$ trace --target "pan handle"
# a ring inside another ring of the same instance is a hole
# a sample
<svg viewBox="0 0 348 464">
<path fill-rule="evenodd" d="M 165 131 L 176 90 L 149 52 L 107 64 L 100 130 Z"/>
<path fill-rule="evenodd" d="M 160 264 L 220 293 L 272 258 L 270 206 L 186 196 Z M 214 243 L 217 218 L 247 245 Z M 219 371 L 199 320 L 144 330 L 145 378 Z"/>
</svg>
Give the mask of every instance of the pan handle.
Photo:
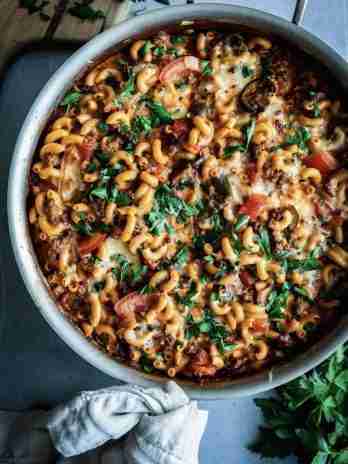
<svg viewBox="0 0 348 464">
<path fill-rule="evenodd" d="M 113 5 L 113 14 L 109 14 L 104 29 L 107 29 L 118 23 L 122 21 L 131 15 L 131 0 L 114 0 Z M 303 20 L 308 0 L 297 0 L 295 9 L 294 14 L 292 20 L 293 23 L 300 26 Z M 135 6 L 133 14 L 137 15 L 143 13 L 147 9 L 146 0 L 132 0 L 134 1 L 133 5 Z M 170 5 L 170 0 L 156 0 L 160 3 Z M 187 3 L 194 3 L 194 0 L 186 0 Z"/>
<path fill-rule="evenodd" d="M 299 26 L 301 25 L 303 20 L 307 4 L 308 4 L 308 0 L 297 0 L 295 10 L 292 21 L 295 24 Z"/>
</svg>

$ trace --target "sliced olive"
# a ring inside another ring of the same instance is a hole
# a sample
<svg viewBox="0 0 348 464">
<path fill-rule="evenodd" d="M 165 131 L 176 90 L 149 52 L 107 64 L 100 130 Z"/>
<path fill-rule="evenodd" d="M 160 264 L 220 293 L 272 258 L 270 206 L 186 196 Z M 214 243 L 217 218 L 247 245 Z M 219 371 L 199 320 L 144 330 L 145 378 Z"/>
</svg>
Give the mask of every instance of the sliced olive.
<svg viewBox="0 0 348 464">
<path fill-rule="evenodd" d="M 299 218 L 299 214 L 297 210 L 294 205 L 289 205 L 287 208 L 291 213 L 293 217 L 293 218 L 292 222 L 290 226 L 291 230 L 292 230 L 296 227 L 299 222 L 300 216 Z"/>
<path fill-rule="evenodd" d="M 215 188 L 217 192 L 218 193 L 223 196 L 229 196 L 231 193 L 231 185 L 229 180 L 227 176 L 223 176 L 219 177 L 213 177 L 212 180 Z"/>
<path fill-rule="evenodd" d="M 274 92 L 279 96 L 283 96 L 289 93 L 293 86 L 294 82 L 294 68 L 292 63 L 287 52 L 283 50 L 278 48 L 276 49 L 270 54 L 264 58 L 263 67 L 264 77 L 267 77 L 274 83 L 276 91 Z"/>
<path fill-rule="evenodd" d="M 249 112 L 256 113 L 263 111 L 269 103 L 269 97 L 275 94 L 276 90 L 275 84 L 272 80 L 268 79 L 255 79 L 248 84 L 244 89 L 240 97 L 241 103 L 245 109 Z"/>
</svg>

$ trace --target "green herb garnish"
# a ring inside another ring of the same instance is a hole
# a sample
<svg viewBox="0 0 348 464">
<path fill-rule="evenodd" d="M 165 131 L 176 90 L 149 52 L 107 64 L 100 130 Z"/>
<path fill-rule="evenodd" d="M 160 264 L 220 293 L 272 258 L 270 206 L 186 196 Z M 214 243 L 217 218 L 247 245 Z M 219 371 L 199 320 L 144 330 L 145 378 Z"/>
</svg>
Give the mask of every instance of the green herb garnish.
<svg viewBox="0 0 348 464">
<path fill-rule="evenodd" d="M 202 74 L 204 76 L 211 76 L 213 72 L 213 70 L 210 64 L 210 61 L 206 60 L 201 60 Z"/>
<path fill-rule="evenodd" d="M 241 69 L 242 70 L 242 74 L 244 78 L 247 78 L 253 75 L 254 73 L 254 72 L 249 66 L 245 65 L 243 65 Z"/>
<path fill-rule="evenodd" d="M 81 97 L 82 93 L 77 91 L 69 91 L 65 96 L 60 105 L 61 106 L 65 107 L 65 110 L 68 111 L 72 106 L 76 106 L 78 103 Z"/>
<path fill-rule="evenodd" d="M 247 225 L 250 219 L 248 215 L 242 214 L 240 214 L 237 219 L 237 221 L 234 226 L 234 230 L 237 232 L 243 228 L 243 227 Z"/>
<path fill-rule="evenodd" d="M 151 360 L 149 359 L 148 355 L 144 352 L 140 358 L 139 363 L 142 370 L 146 373 L 152 373 L 154 370 L 153 364 Z"/>
<path fill-rule="evenodd" d="M 201 334 L 206 334 L 210 338 L 211 342 L 215 344 L 220 352 L 222 353 L 225 351 L 230 351 L 236 348 L 238 346 L 235 344 L 227 343 L 226 340 L 231 334 L 227 331 L 226 327 L 217 321 L 214 316 L 211 312 L 206 310 L 204 314 L 202 319 L 197 321 L 193 318 L 191 314 L 186 318 L 186 332 L 185 334 L 186 338 L 190 340 L 193 337 L 197 337 Z"/>
<path fill-rule="evenodd" d="M 298 145 L 299 148 L 304 151 L 308 151 L 307 143 L 311 138 L 311 134 L 309 130 L 305 127 L 300 127 L 296 129 L 292 135 L 287 136 L 284 146 L 291 145 Z"/>
<path fill-rule="evenodd" d="M 178 252 L 173 259 L 173 264 L 178 267 L 180 268 L 184 266 L 187 262 L 189 258 L 189 249 L 187 246 L 183 246 Z"/>
<path fill-rule="evenodd" d="M 271 259 L 272 257 L 272 252 L 269 234 L 266 228 L 262 227 L 260 230 L 259 236 L 258 238 L 258 242 L 263 252 L 267 258 L 267 259 Z"/>
<path fill-rule="evenodd" d="M 228 158 L 232 156 L 236 151 L 239 151 L 244 153 L 248 151 L 254 132 L 256 124 L 256 121 L 254 117 L 249 124 L 243 127 L 244 138 L 244 142 L 242 144 L 238 144 L 227 147 L 224 150 L 224 158 Z"/>
<path fill-rule="evenodd" d="M 290 285 L 286 281 L 279 290 L 272 290 L 269 295 L 266 306 L 266 310 L 268 314 L 271 319 L 281 319 L 283 316 L 283 312 L 287 305 L 289 294 Z"/>
<path fill-rule="evenodd" d="M 105 18 L 105 14 L 102 10 L 93 8 L 92 4 L 94 0 L 83 0 L 77 1 L 75 0 L 74 5 L 68 9 L 69 14 L 82 20 L 85 20 L 93 22 L 94 21 L 101 18 Z"/>
<path fill-rule="evenodd" d="M 260 454 L 264 457 L 278 457 L 282 458 L 295 454 L 304 464 L 346 464 L 348 459 L 347 411 L 346 406 L 348 402 L 348 370 L 347 345 L 340 347 L 331 358 L 309 373 L 277 389 L 277 396 L 267 399 L 258 399 L 254 402 L 261 410 L 266 424 L 260 428 L 258 439 L 249 447 L 252 451 Z"/>
</svg>

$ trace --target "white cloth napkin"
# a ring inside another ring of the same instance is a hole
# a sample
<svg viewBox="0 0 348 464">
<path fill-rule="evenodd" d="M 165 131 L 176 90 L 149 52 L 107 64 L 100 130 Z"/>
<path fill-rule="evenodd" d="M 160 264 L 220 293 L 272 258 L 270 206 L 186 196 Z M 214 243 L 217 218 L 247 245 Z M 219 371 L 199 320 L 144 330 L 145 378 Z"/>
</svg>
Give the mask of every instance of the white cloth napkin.
<svg viewBox="0 0 348 464">
<path fill-rule="evenodd" d="M 0 415 L 0 426 L 3 439 L 0 443 L 0 462 L 15 462 L 39 464 L 78 462 L 74 460 L 58 458 L 54 448 L 65 458 L 82 455 L 84 463 L 110 462 L 123 464 L 198 464 L 199 445 L 207 422 L 207 412 L 199 410 L 195 402 L 191 402 L 182 389 L 173 382 L 168 382 L 165 386 L 147 389 L 131 385 L 124 385 L 96 391 L 82 392 L 69 402 L 48 413 L 42 412 L 33 412 L 16 415 L 12 422 L 4 411 Z M 109 442 L 108 446 L 92 451 Z M 124 440 L 119 439 L 128 433 Z M 9 429 L 4 434 L 4 428 Z"/>
</svg>

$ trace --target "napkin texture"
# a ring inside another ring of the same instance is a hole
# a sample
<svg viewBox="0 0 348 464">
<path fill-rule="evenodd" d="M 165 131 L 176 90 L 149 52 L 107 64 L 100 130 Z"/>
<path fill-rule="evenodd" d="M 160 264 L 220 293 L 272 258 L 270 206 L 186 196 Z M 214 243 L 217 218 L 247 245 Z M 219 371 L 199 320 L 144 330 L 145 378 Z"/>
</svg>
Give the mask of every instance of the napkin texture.
<svg viewBox="0 0 348 464">
<path fill-rule="evenodd" d="M 15 462 L 39 464 L 81 462 L 87 463 L 113 462 L 128 464 L 198 464 L 199 445 L 207 422 L 207 412 L 198 409 L 196 402 L 191 402 L 182 389 L 172 381 L 161 387 L 143 388 L 132 385 L 122 385 L 96 391 L 88 391 L 82 392 L 69 402 L 58 407 L 48 413 L 37 411 L 18 414 L 12 422 L 3 411 L 0 415 L 0 428 L 7 425 L 9 429 L 4 441 L 5 445 L 2 451 L 0 446 L 0 460 L 8 458 L 11 463 Z M 81 460 L 73 456 L 81 456 Z"/>
</svg>

